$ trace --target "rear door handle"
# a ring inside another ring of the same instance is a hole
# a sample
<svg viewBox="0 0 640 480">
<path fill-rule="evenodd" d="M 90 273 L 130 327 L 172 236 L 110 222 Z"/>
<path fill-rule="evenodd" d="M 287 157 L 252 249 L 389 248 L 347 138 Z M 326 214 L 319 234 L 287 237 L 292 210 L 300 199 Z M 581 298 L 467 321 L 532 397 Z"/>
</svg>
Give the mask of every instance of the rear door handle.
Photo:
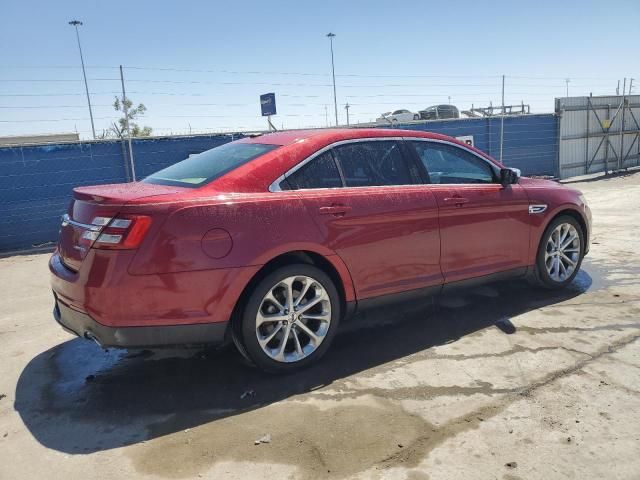
<svg viewBox="0 0 640 480">
<path fill-rule="evenodd" d="M 323 215 L 329 215 L 327 214 L 338 216 L 342 216 L 351 211 L 351 207 L 344 205 L 334 205 L 330 206 L 319 207 L 319 213 Z"/>
<path fill-rule="evenodd" d="M 444 198 L 444 203 L 449 205 L 453 204 L 454 205 L 458 205 L 460 206 L 469 202 L 469 198 L 459 197 L 446 197 L 448 198 Z"/>
</svg>

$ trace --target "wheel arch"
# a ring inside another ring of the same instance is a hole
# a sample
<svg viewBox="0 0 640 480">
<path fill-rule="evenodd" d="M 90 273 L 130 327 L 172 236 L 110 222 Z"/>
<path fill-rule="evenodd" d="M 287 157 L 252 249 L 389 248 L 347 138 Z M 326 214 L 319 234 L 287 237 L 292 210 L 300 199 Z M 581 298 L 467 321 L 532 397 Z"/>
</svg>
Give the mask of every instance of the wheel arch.
<svg viewBox="0 0 640 480">
<path fill-rule="evenodd" d="M 265 277 L 280 267 L 296 263 L 302 263 L 315 266 L 326 273 L 334 283 L 340 297 L 340 308 L 343 318 L 349 311 L 349 306 L 355 303 L 355 292 L 349 272 L 343 261 L 336 255 L 326 256 L 310 250 L 292 250 L 275 256 L 265 263 L 253 276 L 245 286 L 238 298 L 232 313 L 231 319 L 234 330 L 237 326 L 237 321 L 250 294 L 258 283 Z"/>
<path fill-rule="evenodd" d="M 554 288 L 561 284 L 551 285 L 548 280 L 544 278 L 548 274 L 542 272 L 543 267 L 540 264 L 540 260 L 539 256 L 541 251 L 543 239 L 547 238 L 546 235 L 549 230 L 551 225 L 558 219 L 562 217 L 568 217 L 574 220 L 578 225 L 582 232 L 583 251 L 582 255 L 578 260 L 578 265 L 575 272 L 571 275 L 570 279 L 574 278 L 580 268 L 588 244 L 589 228 L 589 224 L 582 214 L 579 210 L 570 206 L 561 206 L 551 213 L 545 220 L 540 229 L 533 258 L 533 268 L 528 271 L 527 278 L 529 282 L 534 286 L 545 288 Z M 567 279 L 561 286 L 568 284 Z"/>
<path fill-rule="evenodd" d="M 553 217 L 556 218 L 561 215 L 566 215 L 571 217 L 575 219 L 580 225 L 584 236 L 585 244 L 588 244 L 588 240 L 587 238 L 589 233 L 587 224 L 585 219 L 581 213 L 577 210 L 573 209 L 565 209 L 558 213 L 558 214 Z"/>
<path fill-rule="evenodd" d="M 589 244 L 589 230 L 587 222 L 582 213 L 576 208 L 565 205 L 560 207 L 549 216 L 541 229 L 536 242 L 536 248 L 534 254 L 537 254 L 537 252 L 544 234 L 550 224 L 557 218 L 561 216 L 568 216 L 576 220 L 582 229 L 584 240 L 583 248 L 586 254 L 586 248 Z"/>
</svg>

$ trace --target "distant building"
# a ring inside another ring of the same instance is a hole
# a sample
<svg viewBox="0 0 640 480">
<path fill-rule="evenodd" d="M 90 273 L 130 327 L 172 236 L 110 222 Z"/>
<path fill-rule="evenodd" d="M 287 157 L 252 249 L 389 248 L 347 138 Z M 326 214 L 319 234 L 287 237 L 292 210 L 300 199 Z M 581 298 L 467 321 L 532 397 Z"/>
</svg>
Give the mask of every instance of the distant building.
<svg viewBox="0 0 640 480">
<path fill-rule="evenodd" d="M 79 141 L 79 134 L 75 133 L 61 133 L 59 134 L 27 135 L 23 136 L 10 136 L 0 137 L 0 146 L 32 144 L 58 143 Z"/>
</svg>

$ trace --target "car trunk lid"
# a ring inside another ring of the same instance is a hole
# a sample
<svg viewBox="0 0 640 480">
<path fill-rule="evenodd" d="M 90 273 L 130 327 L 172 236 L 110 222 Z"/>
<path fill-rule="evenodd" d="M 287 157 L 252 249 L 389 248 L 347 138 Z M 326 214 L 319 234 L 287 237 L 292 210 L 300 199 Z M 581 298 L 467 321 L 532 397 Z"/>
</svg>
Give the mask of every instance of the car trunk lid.
<svg viewBox="0 0 640 480">
<path fill-rule="evenodd" d="M 73 197 L 68 210 L 63 216 L 59 236 L 58 251 L 63 263 L 71 270 L 78 271 L 94 240 L 85 237 L 92 232 L 99 232 L 107 225 L 103 222 L 96 221 L 97 218 L 110 219 L 118 215 L 124 205 L 143 198 L 174 194 L 181 192 L 188 189 L 181 187 L 168 186 L 139 183 L 128 183 L 74 188 Z"/>
</svg>

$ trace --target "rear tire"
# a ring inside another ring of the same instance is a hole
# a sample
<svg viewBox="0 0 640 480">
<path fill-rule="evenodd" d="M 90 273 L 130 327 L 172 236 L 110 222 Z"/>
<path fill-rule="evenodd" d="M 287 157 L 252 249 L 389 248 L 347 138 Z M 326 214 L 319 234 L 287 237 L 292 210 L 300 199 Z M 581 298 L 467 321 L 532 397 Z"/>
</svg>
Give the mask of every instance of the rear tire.
<svg viewBox="0 0 640 480">
<path fill-rule="evenodd" d="M 545 230 L 539 243 L 533 275 L 530 280 L 533 285 L 548 289 L 557 289 L 564 288 L 572 282 L 579 270 L 584 256 L 585 238 L 581 225 L 572 216 L 562 215 L 553 220 Z"/>
<path fill-rule="evenodd" d="M 340 298 L 333 282 L 327 274 L 315 266 L 306 264 L 293 264 L 279 268 L 262 279 L 250 294 L 239 319 L 240 324 L 236 330 L 236 340 L 242 353 L 259 368 L 270 373 L 287 373 L 302 369 L 317 361 L 326 353 L 336 333 L 340 318 Z"/>
</svg>

